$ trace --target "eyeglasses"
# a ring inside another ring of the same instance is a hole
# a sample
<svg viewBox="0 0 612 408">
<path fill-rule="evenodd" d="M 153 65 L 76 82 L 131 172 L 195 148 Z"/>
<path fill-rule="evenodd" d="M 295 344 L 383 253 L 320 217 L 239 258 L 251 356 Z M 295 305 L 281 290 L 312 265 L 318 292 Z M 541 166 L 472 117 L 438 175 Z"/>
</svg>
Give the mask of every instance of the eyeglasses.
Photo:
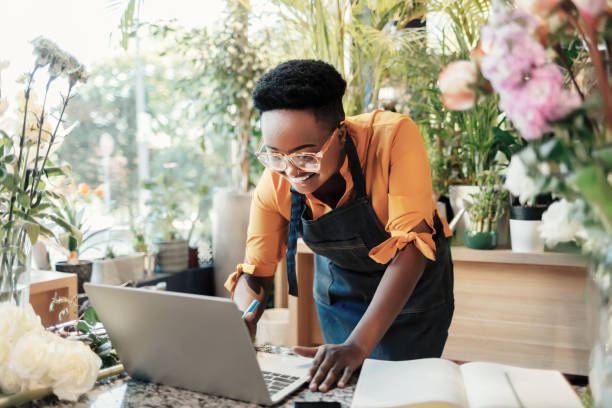
<svg viewBox="0 0 612 408">
<path fill-rule="evenodd" d="M 345 122 L 341 122 L 321 148 L 319 152 L 315 153 L 307 152 L 298 152 L 287 154 L 272 152 L 262 152 L 263 144 L 263 138 L 261 139 L 256 151 L 255 156 L 264 166 L 273 171 L 278 172 L 283 172 L 287 169 L 289 161 L 295 167 L 303 171 L 308 172 L 315 173 L 319 172 L 321 165 L 321 160 L 324 154 L 328 149 L 334 137 Z"/>
</svg>

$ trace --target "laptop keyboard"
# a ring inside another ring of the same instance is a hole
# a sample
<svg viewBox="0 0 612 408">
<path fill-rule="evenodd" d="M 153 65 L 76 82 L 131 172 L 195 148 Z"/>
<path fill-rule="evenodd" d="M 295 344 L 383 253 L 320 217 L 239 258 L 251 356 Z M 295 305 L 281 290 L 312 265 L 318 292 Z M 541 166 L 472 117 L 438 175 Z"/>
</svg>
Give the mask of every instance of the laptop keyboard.
<svg viewBox="0 0 612 408">
<path fill-rule="evenodd" d="M 265 383 L 271 395 L 275 394 L 294 382 L 300 378 L 298 377 L 276 373 L 274 372 L 262 371 L 264 377 Z"/>
</svg>

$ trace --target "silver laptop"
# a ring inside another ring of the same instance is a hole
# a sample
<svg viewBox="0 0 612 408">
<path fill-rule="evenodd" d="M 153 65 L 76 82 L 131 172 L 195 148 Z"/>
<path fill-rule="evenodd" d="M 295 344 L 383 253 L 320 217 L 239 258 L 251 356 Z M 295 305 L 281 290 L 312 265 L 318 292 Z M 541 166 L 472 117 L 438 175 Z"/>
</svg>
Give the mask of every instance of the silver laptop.
<svg viewBox="0 0 612 408">
<path fill-rule="evenodd" d="M 247 328 L 235 303 L 229 299 L 172 292 L 157 291 L 86 283 L 84 287 L 92 304 L 104 325 L 126 371 L 134 378 L 265 405 L 277 403 L 305 383 L 312 360 L 296 356 L 255 352 Z"/>
</svg>

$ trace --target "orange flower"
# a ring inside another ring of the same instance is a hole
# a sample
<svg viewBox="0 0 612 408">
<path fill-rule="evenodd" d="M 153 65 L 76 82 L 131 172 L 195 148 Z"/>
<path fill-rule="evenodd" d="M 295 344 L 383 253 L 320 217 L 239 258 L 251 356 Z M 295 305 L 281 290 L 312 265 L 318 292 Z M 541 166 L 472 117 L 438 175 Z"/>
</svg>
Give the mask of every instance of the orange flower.
<svg viewBox="0 0 612 408">
<path fill-rule="evenodd" d="M 102 184 L 100 184 L 97 188 L 92 191 L 92 193 L 99 196 L 99 197 L 103 197 L 104 195 L 104 185 Z"/>
<path fill-rule="evenodd" d="M 84 195 L 88 194 L 91 189 L 91 187 L 85 183 L 80 183 L 78 186 L 78 191 L 83 195 Z"/>
</svg>

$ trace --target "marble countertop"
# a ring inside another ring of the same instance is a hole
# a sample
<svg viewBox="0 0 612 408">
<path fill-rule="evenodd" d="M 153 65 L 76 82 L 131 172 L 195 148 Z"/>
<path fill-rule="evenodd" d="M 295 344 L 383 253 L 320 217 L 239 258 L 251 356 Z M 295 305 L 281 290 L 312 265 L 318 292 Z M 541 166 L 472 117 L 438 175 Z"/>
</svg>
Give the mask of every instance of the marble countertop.
<svg viewBox="0 0 612 408">
<path fill-rule="evenodd" d="M 91 391 L 84 395 L 75 403 L 60 401 L 54 395 L 28 403 L 26 407 L 80 407 L 103 408 L 134 407 L 230 407 L 256 407 L 257 405 L 207 394 L 200 393 L 159 384 L 145 382 L 133 379 L 124 374 L 124 375 L 99 381 Z M 305 385 L 276 406 L 279 407 L 293 407 L 295 401 L 340 401 L 342 408 L 350 406 L 357 379 L 353 378 L 344 389 L 336 388 L 325 393 L 311 392 Z"/>
</svg>

